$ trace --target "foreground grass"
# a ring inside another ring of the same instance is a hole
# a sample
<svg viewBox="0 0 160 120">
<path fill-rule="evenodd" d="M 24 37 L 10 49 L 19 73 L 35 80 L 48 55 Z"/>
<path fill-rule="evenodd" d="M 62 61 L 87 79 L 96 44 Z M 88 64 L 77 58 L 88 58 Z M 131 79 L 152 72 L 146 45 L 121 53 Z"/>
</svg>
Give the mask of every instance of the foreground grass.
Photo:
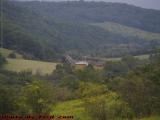
<svg viewBox="0 0 160 120">
<path fill-rule="evenodd" d="M 80 99 L 76 100 L 73 100 L 62 102 L 59 103 L 54 106 L 53 111 L 51 114 L 57 116 L 61 115 L 62 116 L 74 116 L 74 119 L 72 120 L 94 120 L 90 118 L 85 111 L 83 104 L 83 101 Z M 152 116 L 150 117 L 139 119 L 137 119 L 137 118 L 133 120 L 160 120 L 160 116 Z M 118 119 L 118 118 L 115 120 L 121 120 L 123 119 Z"/>
<path fill-rule="evenodd" d="M 82 100 L 72 100 L 70 101 L 59 103 L 54 107 L 52 114 L 56 116 L 63 115 L 69 116 L 68 115 L 74 116 L 74 120 L 91 120 L 91 118 L 85 113 L 85 109 L 84 109 Z"/>
<path fill-rule="evenodd" d="M 34 75 L 35 74 L 38 73 L 42 75 L 49 74 L 50 74 L 54 71 L 52 70 L 55 70 L 57 63 L 47 62 L 37 61 L 31 60 L 15 59 L 7 59 L 8 63 L 3 67 L 7 70 L 17 72 L 24 71 L 29 70 L 27 71 L 32 71 Z"/>
</svg>

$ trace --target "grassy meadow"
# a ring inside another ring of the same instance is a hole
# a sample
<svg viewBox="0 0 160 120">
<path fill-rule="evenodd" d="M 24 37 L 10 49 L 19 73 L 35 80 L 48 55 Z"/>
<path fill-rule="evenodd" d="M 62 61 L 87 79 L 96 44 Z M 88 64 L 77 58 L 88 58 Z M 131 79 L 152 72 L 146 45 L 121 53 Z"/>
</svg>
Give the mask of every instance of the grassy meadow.
<svg viewBox="0 0 160 120">
<path fill-rule="evenodd" d="M 62 102 L 57 104 L 56 105 L 54 108 L 52 113 L 50 113 L 56 116 L 62 115 L 69 116 L 74 116 L 74 120 L 91 120 L 91 118 L 86 114 L 84 109 L 82 100 L 78 99 L 79 100 L 74 100 Z"/>
<path fill-rule="evenodd" d="M 32 71 L 34 73 L 32 74 L 40 73 L 41 75 L 50 74 L 54 71 L 52 70 L 55 70 L 57 63 L 47 62 L 37 61 L 31 60 L 15 59 L 8 59 L 10 58 L 7 59 L 8 63 L 4 66 L 6 70 L 17 72 L 28 70 L 28 71 Z"/>
<path fill-rule="evenodd" d="M 137 58 L 141 60 L 148 59 L 150 55 L 149 54 L 145 54 L 143 55 L 135 56 L 135 58 Z"/>
<path fill-rule="evenodd" d="M 50 114 L 57 116 L 61 115 L 68 116 L 74 116 L 74 120 L 92 120 L 91 117 L 89 117 L 85 111 L 85 109 L 83 105 L 83 100 L 79 99 L 75 100 L 73 100 L 62 102 L 61 102 L 57 104 L 53 107 L 53 112 Z M 150 117 L 139 119 L 135 118 L 137 119 L 133 119 L 135 120 L 160 120 L 160 116 L 150 116 Z M 116 120 L 122 120 L 120 119 L 116 118 L 118 119 Z"/>
<path fill-rule="evenodd" d="M 102 23 L 94 23 L 90 25 L 94 25 L 102 28 L 106 30 L 107 31 L 108 31 L 119 34 L 126 36 L 132 36 L 137 37 L 142 39 L 151 40 L 160 40 L 160 34 L 156 33 L 149 32 L 135 28 L 126 26 L 125 25 L 121 25 L 117 23 L 111 22 L 106 22 Z"/>
<path fill-rule="evenodd" d="M 148 54 L 143 54 L 145 55 L 141 55 L 133 56 L 136 58 L 141 60 L 145 60 L 149 58 L 150 55 Z M 122 57 L 118 57 L 116 58 L 100 58 L 100 60 L 109 61 L 117 61 L 121 60 Z"/>
<path fill-rule="evenodd" d="M 3 48 L 0 48 L 0 50 L 3 56 L 7 58 L 9 55 L 10 54 L 14 52 L 15 51 Z M 15 52 L 16 58 L 19 59 L 23 59 L 23 56 Z"/>
<path fill-rule="evenodd" d="M 8 63 L 4 66 L 5 69 L 11 71 L 15 72 L 28 71 L 32 71 L 33 75 L 34 74 L 38 73 L 42 75 L 50 74 L 55 70 L 57 63 L 47 62 L 40 61 L 34 60 L 24 60 L 22 55 L 17 53 L 18 52 L 15 52 L 12 50 L 7 49 L 3 48 L 4 49 L 0 48 L 0 50 L 3 56 L 7 58 Z M 14 59 L 8 58 L 9 54 L 13 53 L 14 52 L 16 56 L 16 59 Z"/>
</svg>

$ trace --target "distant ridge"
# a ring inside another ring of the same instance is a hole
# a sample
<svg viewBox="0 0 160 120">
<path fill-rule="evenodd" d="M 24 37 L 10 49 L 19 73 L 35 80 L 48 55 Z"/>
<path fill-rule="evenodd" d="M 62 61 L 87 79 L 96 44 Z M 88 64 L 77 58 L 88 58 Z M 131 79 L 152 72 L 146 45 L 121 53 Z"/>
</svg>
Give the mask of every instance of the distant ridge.
<svg viewBox="0 0 160 120">
<path fill-rule="evenodd" d="M 22 7 L 31 9 L 33 11 L 40 13 L 45 16 L 46 15 L 54 17 L 55 20 L 58 20 L 68 22 L 79 22 L 84 23 L 93 22 L 104 22 L 108 21 L 117 23 L 132 27 L 138 28 L 147 31 L 160 33 L 160 21 L 159 23 L 160 17 L 160 11 L 156 10 L 146 9 L 138 7 L 132 5 L 116 3 L 96 2 L 76 2 L 72 1 L 74 2 L 43 2 L 43 5 L 39 2 L 22 2 L 16 3 L 21 5 Z"/>
</svg>

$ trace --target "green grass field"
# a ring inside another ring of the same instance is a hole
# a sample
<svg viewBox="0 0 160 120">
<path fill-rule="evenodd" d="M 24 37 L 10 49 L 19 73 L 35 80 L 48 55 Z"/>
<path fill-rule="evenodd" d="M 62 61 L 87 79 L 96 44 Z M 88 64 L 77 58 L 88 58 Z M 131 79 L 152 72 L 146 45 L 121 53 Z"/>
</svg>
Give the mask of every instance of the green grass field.
<svg viewBox="0 0 160 120">
<path fill-rule="evenodd" d="M 149 54 L 145 54 L 143 55 L 133 56 L 138 59 L 143 60 L 149 59 L 150 54 L 149 56 Z M 117 61 L 121 60 L 121 57 L 116 57 L 118 58 L 99 58 L 100 60 L 109 61 Z"/>
<path fill-rule="evenodd" d="M 120 61 L 121 59 L 121 57 L 117 58 L 107 58 L 104 60 L 109 61 Z"/>
<path fill-rule="evenodd" d="M 9 55 L 9 54 L 15 52 L 12 50 L 7 49 L 3 48 L 0 48 L 0 51 L 3 56 L 7 58 Z M 23 59 L 23 56 L 17 53 L 14 54 L 16 54 L 16 58 L 19 59 Z"/>
<path fill-rule="evenodd" d="M 70 116 L 74 116 L 74 120 L 91 120 L 91 118 L 86 114 L 84 109 L 82 100 L 73 100 L 69 101 L 63 102 L 57 104 L 54 108 L 52 113 L 50 113 L 56 116 L 63 115 L 68 116 L 72 115 Z"/>
<path fill-rule="evenodd" d="M 14 59 L 8 58 L 9 54 L 14 52 L 15 51 L 11 50 L 3 48 L 4 49 L 0 48 L 1 54 L 5 57 L 6 57 L 8 62 L 4 67 L 4 69 L 15 72 L 28 71 L 32 71 L 33 75 L 34 74 L 38 73 L 42 75 L 50 74 L 55 70 L 57 63 L 47 62 L 38 61 L 34 60 L 24 60 L 22 56 L 22 55 L 19 54 L 15 52 L 16 56 L 16 59 Z"/>
<path fill-rule="evenodd" d="M 33 74 L 40 73 L 41 75 L 50 74 L 54 71 L 52 70 L 55 70 L 57 63 L 47 62 L 37 61 L 31 60 L 15 59 L 7 59 L 8 63 L 4 66 L 4 69 L 11 71 L 17 72 L 24 71 L 28 70 L 33 72 Z"/>
<path fill-rule="evenodd" d="M 59 103 L 54 106 L 53 108 L 53 112 L 50 114 L 57 116 L 61 115 L 64 116 L 74 116 L 74 119 L 72 120 L 94 120 L 90 118 L 85 111 L 84 106 L 83 108 L 83 103 L 81 99 L 77 99 L 79 100 L 72 100 L 64 102 Z M 137 118 L 133 120 L 160 120 L 160 116 L 152 116 L 150 117 L 139 119 L 137 119 Z M 118 118 L 117 120 L 119 120 Z"/>
<path fill-rule="evenodd" d="M 123 35 L 124 36 L 131 36 L 138 37 L 142 39 L 151 40 L 160 40 L 160 34 L 156 33 L 149 32 L 135 28 L 122 25 L 117 23 L 109 22 L 106 22 L 102 23 L 94 23 L 90 25 L 94 25 L 102 28 L 106 30 L 107 31 L 112 32 Z"/>
<path fill-rule="evenodd" d="M 137 58 L 141 60 L 148 59 L 149 59 L 150 54 L 149 56 L 149 54 L 145 54 L 143 55 L 135 56 L 135 58 Z"/>
</svg>

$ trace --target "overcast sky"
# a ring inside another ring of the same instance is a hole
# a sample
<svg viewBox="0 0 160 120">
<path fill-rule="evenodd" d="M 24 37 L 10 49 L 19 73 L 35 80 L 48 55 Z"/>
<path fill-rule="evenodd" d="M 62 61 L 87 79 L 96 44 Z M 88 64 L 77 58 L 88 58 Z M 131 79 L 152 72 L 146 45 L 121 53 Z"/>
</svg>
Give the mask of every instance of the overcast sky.
<svg viewBox="0 0 160 120">
<path fill-rule="evenodd" d="M 99 1 L 114 2 L 120 2 L 127 3 L 142 7 L 146 8 L 159 9 L 160 11 L 160 0 L 87 0 L 90 1 Z M 63 0 L 36 0 L 39 1 L 65 1 Z M 20 0 L 23 1 L 33 1 L 31 0 Z M 72 0 L 67 0 L 70 1 Z"/>
</svg>

